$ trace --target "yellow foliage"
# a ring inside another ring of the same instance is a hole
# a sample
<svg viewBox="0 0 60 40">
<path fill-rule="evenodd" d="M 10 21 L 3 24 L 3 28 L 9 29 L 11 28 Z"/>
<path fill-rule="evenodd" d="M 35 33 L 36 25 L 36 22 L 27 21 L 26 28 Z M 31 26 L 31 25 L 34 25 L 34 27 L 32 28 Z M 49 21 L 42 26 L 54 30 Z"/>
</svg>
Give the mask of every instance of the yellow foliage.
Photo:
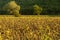
<svg viewBox="0 0 60 40">
<path fill-rule="evenodd" d="M 7 4 L 7 5 L 9 9 L 13 9 L 17 7 L 17 5 L 15 1 L 12 1 Z"/>
<path fill-rule="evenodd" d="M 2 37 L 0 32 L 0 40 L 2 40 Z"/>
<path fill-rule="evenodd" d="M 19 12 L 20 10 L 20 6 L 18 5 L 17 4 L 15 1 L 10 1 L 10 2 L 6 4 L 3 8 L 5 11 L 9 12 L 9 14 L 12 14 L 16 16 L 20 16 Z"/>
<path fill-rule="evenodd" d="M 46 36 L 45 40 L 51 40 L 53 39 L 48 36 Z"/>
<path fill-rule="evenodd" d="M 2 27 L 0 24 L 0 29 Z"/>
<path fill-rule="evenodd" d="M 2 37 L 0 35 L 0 40 L 2 40 Z"/>
<path fill-rule="evenodd" d="M 34 14 L 40 15 L 40 14 L 42 11 L 42 7 L 38 6 L 39 5 L 35 5 L 33 6 L 34 10 Z"/>
</svg>

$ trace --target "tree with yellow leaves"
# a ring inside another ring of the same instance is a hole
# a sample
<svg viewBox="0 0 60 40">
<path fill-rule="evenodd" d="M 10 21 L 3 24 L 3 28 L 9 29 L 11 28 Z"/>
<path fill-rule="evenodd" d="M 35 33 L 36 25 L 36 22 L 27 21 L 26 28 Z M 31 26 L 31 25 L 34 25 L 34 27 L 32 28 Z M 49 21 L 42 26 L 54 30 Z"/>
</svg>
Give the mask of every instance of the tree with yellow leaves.
<svg viewBox="0 0 60 40">
<path fill-rule="evenodd" d="M 2 8 L 5 10 L 9 12 L 9 14 L 15 15 L 16 16 L 20 16 L 19 12 L 20 10 L 20 6 L 15 3 L 17 2 L 14 1 L 12 1 L 8 3 Z"/>
<path fill-rule="evenodd" d="M 39 5 L 35 5 L 33 6 L 34 12 L 33 14 L 41 15 L 40 14 L 42 11 L 42 7 L 38 6 Z"/>
</svg>

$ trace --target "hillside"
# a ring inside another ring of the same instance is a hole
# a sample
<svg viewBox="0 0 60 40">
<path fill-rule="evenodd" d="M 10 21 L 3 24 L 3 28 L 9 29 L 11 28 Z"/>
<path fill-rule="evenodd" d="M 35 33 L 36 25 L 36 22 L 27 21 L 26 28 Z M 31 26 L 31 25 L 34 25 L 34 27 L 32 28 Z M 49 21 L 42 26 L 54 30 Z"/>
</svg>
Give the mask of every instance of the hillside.
<svg viewBox="0 0 60 40">
<path fill-rule="evenodd" d="M 33 16 L 35 17 L 31 16 L 23 16 L 19 17 L 0 17 L 0 40 L 60 40 L 60 17 L 56 17 L 42 16 Z"/>
</svg>

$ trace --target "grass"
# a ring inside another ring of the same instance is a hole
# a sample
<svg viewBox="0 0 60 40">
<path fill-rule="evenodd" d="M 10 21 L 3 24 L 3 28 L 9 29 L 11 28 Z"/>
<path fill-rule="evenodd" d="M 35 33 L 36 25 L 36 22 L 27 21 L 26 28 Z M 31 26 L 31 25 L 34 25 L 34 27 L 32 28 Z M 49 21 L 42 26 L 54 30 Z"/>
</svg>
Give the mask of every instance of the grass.
<svg viewBox="0 0 60 40">
<path fill-rule="evenodd" d="M 0 40 L 60 40 L 60 17 L 56 17 L 44 16 L 25 16 L 23 15 L 19 17 L 0 17 Z"/>
</svg>

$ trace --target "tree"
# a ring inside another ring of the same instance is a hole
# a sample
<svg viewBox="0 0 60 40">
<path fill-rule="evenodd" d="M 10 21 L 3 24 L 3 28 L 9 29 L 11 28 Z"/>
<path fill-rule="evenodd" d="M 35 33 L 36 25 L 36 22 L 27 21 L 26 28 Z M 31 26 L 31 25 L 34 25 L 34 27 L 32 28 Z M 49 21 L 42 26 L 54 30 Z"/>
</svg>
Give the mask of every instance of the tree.
<svg viewBox="0 0 60 40">
<path fill-rule="evenodd" d="M 10 2 L 6 4 L 3 8 L 5 10 L 8 12 L 10 12 L 8 13 L 16 16 L 20 16 L 19 12 L 20 10 L 20 6 L 15 3 L 17 2 L 13 1 L 10 1 Z"/>
<path fill-rule="evenodd" d="M 33 14 L 41 15 L 40 14 L 42 11 L 42 7 L 37 6 L 39 5 L 35 5 L 33 6 L 34 12 Z"/>
</svg>

